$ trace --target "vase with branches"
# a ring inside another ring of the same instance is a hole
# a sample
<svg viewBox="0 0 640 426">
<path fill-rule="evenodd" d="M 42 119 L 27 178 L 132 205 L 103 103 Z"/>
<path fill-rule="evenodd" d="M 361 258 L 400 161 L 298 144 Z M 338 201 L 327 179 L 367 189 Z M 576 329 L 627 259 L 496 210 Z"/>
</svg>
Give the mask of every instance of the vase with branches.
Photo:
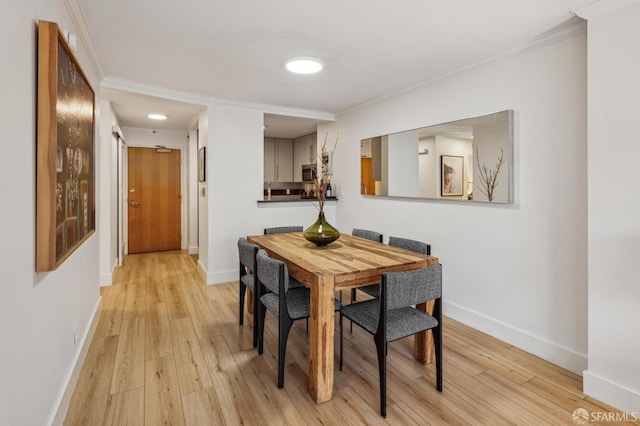
<svg viewBox="0 0 640 426">
<path fill-rule="evenodd" d="M 321 150 L 319 157 L 320 163 L 320 172 L 314 179 L 314 186 L 319 214 L 317 221 L 303 232 L 304 237 L 318 246 L 324 246 L 334 241 L 339 238 L 340 232 L 326 221 L 324 214 L 324 208 L 327 196 L 327 188 L 330 184 L 333 176 L 333 169 L 332 165 L 334 152 L 338 143 L 339 135 L 337 135 L 332 151 L 327 151 L 327 140 L 328 134 L 325 134 L 325 138 Z"/>
<path fill-rule="evenodd" d="M 476 145 L 476 161 L 479 169 L 480 191 L 487 196 L 489 201 L 493 201 L 495 188 L 496 188 L 499 182 L 498 177 L 501 168 L 504 163 L 504 152 L 502 148 L 500 148 L 500 155 L 497 160 L 495 169 L 488 168 L 485 163 L 480 164 L 479 149 Z"/>
</svg>

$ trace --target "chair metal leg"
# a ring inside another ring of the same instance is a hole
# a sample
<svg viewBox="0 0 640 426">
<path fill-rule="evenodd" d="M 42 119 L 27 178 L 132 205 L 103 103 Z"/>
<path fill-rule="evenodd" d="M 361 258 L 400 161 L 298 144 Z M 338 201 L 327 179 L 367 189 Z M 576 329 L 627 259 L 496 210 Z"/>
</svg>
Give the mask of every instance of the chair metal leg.
<svg viewBox="0 0 640 426">
<path fill-rule="evenodd" d="M 239 325 L 243 325 L 244 315 L 244 306 L 245 300 L 246 286 L 241 282 L 240 281 L 239 288 Z"/>
<path fill-rule="evenodd" d="M 432 330 L 432 333 L 434 341 L 436 362 L 436 386 L 438 391 L 442 392 L 443 385 L 442 360 L 442 303 L 440 298 L 435 300 L 434 309 L 434 316 L 438 322 L 438 326 Z"/>
<path fill-rule="evenodd" d="M 293 321 L 286 319 L 281 318 L 279 322 L 278 350 L 278 388 L 283 388 L 284 384 L 284 370 L 286 350 L 286 346 L 288 338 L 289 332 L 293 323 Z"/>
<path fill-rule="evenodd" d="M 354 303 L 356 300 L 356 288 L 352 288 L 351 291 L 351 303 Z M 350 321 L 350 333 L 352 333 L 353 327 L 353 323 L 354 322 Z"/>
<path fill-rule="evenodd" d="M 264 332 L 266 312 L 266 307 L 260 302 L 259 304 L 258 302 L 259 312 L 257 315 L 259 315 L 259 319 L 258 346 L 258 353 L 263 355 L 264 337 Z"/>
<path fill-rule="evenodd" d="M 340 336 L 339 355 L 339 370 L 342 371 L 343 365 L 343 316 L 341 312 L 340 314 L 340 318 L 339 322 L 340 330 Z"/>
<path fill-rule="evenodd" d="M 386 418 L 386 365 L 387 343 L 382 341 L 375 336 L 374 338 L 377 350 L 379 371 L 380 393 L 380 412 L 382 416 Z"/>
<path fill-rule="evenodd" d="M 442 392 L 443 386 L 442 363 L 442 327 L 440 323 L 437 327 L 432 330 L 433 334 L 435 350 L 435 354 L 436 360 L 435 359 L 436 367 L 436 387 L 439 392 Z"/>
<path fill-rule="evenodd" d="M 258 345 L 259 323 L 260 323 L 259 306 L 260 305 L 259 300 L 256 294 L 254 292 L 253 303 L 253 346 L 255 349 Z"/>
</svg>

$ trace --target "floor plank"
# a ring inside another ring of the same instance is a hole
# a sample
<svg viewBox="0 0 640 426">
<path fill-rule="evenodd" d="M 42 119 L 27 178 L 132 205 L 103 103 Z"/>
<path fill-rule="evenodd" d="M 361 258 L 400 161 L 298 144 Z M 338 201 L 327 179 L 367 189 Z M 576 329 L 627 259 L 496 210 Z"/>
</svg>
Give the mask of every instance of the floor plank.
<svg viewBox="0 0 640 426">
<path fill-rule="evenodd" d="M 108 402 L 106 416 L 104 426 L 136 426 L 144 424 L 144 386 L 111 395 Z"/>
<path fill-rule="evenodd" d="M 175 359 L 172 355 L 166 357 L 153 359 L 147 361 L 145 371 L 145 413 L 144 424 L 149 426 L 164 425 L 184 425 L 184 417 Z"/>
<path fill-rule="evenodd" d="M 148 305 L 146 315 L 146 359 L 152 359 L 167 356 L 173 353 L 168 312 L 164 303 L 158 303 L 154 305 Z"/>
<path fill-rule="evenodd" d="M 118 342 L 118 336 L 107 336 L 93 339 L 71 400 L 70 405 L 64 424 L 71 425 L 98 425 L 103 423 L 105 416 L 105 412 L 109 396 L 110 383 L 115 361 Z"/>
<path fill-rule="evenodd" d="M 145 318 L 124 319 L 119 337 L 111 385 L 110 393 L 112 394 L 144 386 L 145 330 Z"/>
</svg>

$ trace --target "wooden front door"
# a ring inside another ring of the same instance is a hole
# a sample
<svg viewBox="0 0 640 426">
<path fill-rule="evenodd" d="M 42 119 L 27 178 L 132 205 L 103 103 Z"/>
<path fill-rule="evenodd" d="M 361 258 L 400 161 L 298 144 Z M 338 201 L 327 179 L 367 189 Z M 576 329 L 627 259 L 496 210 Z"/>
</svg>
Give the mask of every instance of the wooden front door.
<svg viewBox="0 0 640 426">
<path fill-rule="evenodd" d="M 128 253 L 135 253 L 176 250 L 181 248 L 181 190 L 180 167 L 180 151 L 175 149 L 168 152 L 159 152 L 155 149 L 147 148 L 128 148 Z"/>
</svg>

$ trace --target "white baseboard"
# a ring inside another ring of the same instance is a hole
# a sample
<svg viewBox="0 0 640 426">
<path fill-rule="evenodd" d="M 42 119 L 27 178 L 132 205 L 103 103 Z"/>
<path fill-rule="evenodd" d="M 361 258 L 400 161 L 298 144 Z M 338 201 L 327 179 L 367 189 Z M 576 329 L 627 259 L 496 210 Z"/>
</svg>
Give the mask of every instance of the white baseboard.
<svg viewBox="0 0 640 426">
<path fill-rule="evenodd" d="M 110 273 L 108 274 L 102 274 L 100 277 L 100 287 L 108 286 L 112 285 L 112 281 L 115 271 L 118 266 L 118 260 L 116 259 Z"/>
<path fill-rule="evenodd" d="M 207 285 L 227 283 L 233 281 L 237 281 L 239 276 L 238 269 L 234 271 L 228 271 L 222 272 L 208 273 L 206 277 L 206 281 Z"/>
<path fill-rule="evenodd" d="M 590 396 L 627 413 L 629 418 L 633 420 L 640 418 L 640 393 L 624 387 L 609 380 L 599 376 L 591 372 L 588 369 L 583 372 L 583 392 Z"/>
<path fill-rule="evenodd" d="M 206 284 L 209 285 L 225 283 L 233 281 L 237 281 L 239 273 L 238 270 L 229 271 L 221 272 L 217 272 L 209 273 L 204 267 L 202 263 L 198 259 L 198 269 L 201 275 L 205 280 Z"/>
<path fill-rule="evenodd" d="M 443 301 L 443 313 L 452 318 L 537 356 L 561 367 L 581 375 L 587 366 L 587 356 L 568 349 L 497 320 L 450 302 Z"/>
<path fill-rule="evenodd" d="M 112 274 L 101 274 L 100 279 L 100 287 L 108 286 L 112 285 Z"/>
<path fill-rule="evenodd" d="M 100 297 L 97 304 L 94 309 L 91 322 L 85 334 L 82 336 L 80 349 L 76 354 L 66 380 L 66 385 L 60 392 L 53 414 L 48 423 L 51 426 L 63 425 L 71 399 L 79 378 L 81 370 L 85 360 L 96 329 L 100 316 L 100 312 L 99 308 L 101 303 L 102 298 Z"/>
<path fill-rule="evenodd" d="M 190 255 L 199 254 L 199 247 L 197 246 L 189 246 L 188 252 Z"/>
</svg>

